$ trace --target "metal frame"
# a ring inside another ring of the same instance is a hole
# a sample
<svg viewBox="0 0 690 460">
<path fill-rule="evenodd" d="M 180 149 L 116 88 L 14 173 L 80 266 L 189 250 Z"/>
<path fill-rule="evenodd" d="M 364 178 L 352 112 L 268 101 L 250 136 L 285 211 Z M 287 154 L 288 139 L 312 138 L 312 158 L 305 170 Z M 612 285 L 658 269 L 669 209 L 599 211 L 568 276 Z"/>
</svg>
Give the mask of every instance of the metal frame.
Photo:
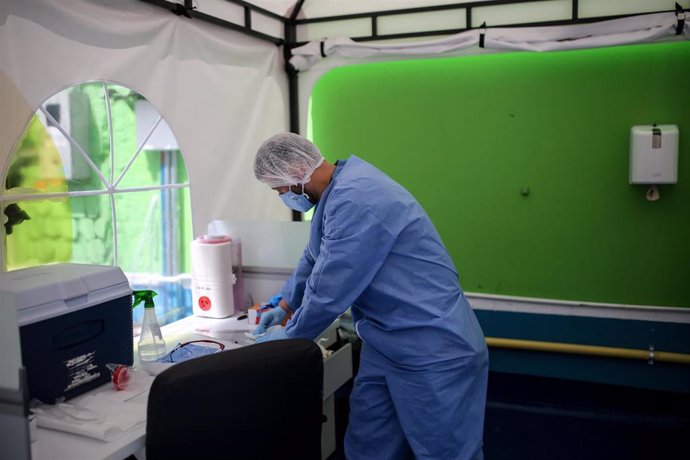
<svg viewBox="0 0 690 460">
<path fill-rule="evenodd" d="M 244 24 L 239 24 L 197 11 L 193 0 L 184 0 L 184 4 L 172 1 L 162 0 L 140 0 L 140 1 L 161 7 L 169 10 L 177 15 L 184 16 L 191 19 L 199 19 L 226 28 L 244 33 L 248 35 L 274 44 L 279 46 L 285 44 L 285 40 L 279 37 L 275 37 L 258 31 L 252 28 L 251 17 L 253 12 L 258 13 L 285 25 L 289 19 L 243 0 L 225 0 L 228 2 L 244 8 Z"/>
<path fill-rule="evenodd" d="M 354 41 L 364 41 L 396 39 L 443 35 L 450 35 L 487 26 L 483 24 L 472 28 L 472 9 L 477 8 L 515 4 L 525 4 L 543 2 L 552 0 L 491 0 L 487 1 L 476 1 L 463 3 L 380 11 L 296 20 L 296 25 L 303 25 L 316 23 L 369 18 L 371 22 L 371 35 L 356 37 L 349 37 Z M 378 34 L 378 21 L 380 17 L 450 10 L 465 10 L 466 24 L 465 28 L 450 29 L 381 35 Z M 492 24 L 491 27 L 510 27 L 568 25 L 595 22 L 626 17 L 665 12 L 673 12 L 673 9 L 644 13 L 637 13 L 579 18 L 579 0 L 571 0 L 571 15 L 570 19 L 512 24 Z"/>
</svg>

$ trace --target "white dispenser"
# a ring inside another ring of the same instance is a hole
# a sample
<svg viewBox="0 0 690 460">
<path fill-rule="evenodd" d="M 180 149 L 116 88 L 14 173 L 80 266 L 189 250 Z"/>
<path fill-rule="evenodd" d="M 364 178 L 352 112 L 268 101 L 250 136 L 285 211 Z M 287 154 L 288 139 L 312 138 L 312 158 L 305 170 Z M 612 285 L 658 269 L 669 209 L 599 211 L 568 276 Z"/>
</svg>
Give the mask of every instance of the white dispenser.
<svg viewBox="0 0 690 460">
<path fill-rule="evenodd" d="M 679 131 L 676 125 L 646 125 L 642 126 L 632 126 L 630 133 L 630 161 L 629 184 L 672 184 L 677 182 L 678 149 L 679 141 Z"/>
<path fill-rule="evenodd" d="M 241 247 L 239 241 L 232 241 L 230 237 L 225 235 L 205 235 L 191 241 L 192 291 L 193 313 L 198 316 L 217 318 L 224 318 L 232 315 L 242 307 L 243 297 L 241 265 Z"/>
</svg>

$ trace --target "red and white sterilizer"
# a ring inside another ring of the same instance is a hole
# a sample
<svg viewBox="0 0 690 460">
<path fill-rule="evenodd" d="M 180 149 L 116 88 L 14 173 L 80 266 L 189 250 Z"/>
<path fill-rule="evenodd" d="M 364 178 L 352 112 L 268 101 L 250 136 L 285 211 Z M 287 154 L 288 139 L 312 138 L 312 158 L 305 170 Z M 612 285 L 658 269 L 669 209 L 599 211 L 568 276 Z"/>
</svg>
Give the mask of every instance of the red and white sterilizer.
<svg viewBox="0 0 690 460">
<path fill-rule="evenodd" d="M 241 253 L 241 244 L 239 240 L 232 240 L 228 235 L 204 235 L 191 241 L 192 289 L 193 313 L 198 316 L 217 318 L 223 318 L 231 316 L 236 312 L 240 310 L 243 304 L 243 297 Z"/>
</svg>

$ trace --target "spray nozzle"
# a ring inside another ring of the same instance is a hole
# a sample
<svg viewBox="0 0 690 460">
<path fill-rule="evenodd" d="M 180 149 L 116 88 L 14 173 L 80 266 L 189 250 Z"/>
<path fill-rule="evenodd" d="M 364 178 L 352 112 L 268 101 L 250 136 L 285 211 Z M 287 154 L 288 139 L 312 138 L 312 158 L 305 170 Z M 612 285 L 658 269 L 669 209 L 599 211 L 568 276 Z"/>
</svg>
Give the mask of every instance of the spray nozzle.
<svg viewBox="0 0 690 460">
<path fill-rule="evenodd" d="M 154 308 L 154 304 L 153 297 L 157 295 L 156 291 L 150 290 L 134 290 L 133 292 L 134 300 L 132 306 L 134 308 L 143 301 L 145 308 Z"/>
</svg>

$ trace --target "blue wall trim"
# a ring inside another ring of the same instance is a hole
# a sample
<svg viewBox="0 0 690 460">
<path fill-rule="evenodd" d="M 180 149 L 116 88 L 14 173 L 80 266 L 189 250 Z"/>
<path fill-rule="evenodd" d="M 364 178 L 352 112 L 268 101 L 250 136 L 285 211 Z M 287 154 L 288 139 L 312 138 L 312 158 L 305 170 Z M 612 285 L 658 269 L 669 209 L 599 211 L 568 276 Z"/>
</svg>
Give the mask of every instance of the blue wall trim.
<svg viewBox="0 0 690 460">
<path fill-rule="evenodd" d="M 489 337 L 544 341 L 647 350 L 651 344 L 658 351 L 682 353 L 690 353 L 690 324 L 552 315 L 495 311 L 475 310 L 485 335 Z M 555 353 L 500 349 L 490 349 L 490 366 L 492 371 L 602 383 L 683 393 L 690 393 L 690 365 L 659 362 L 652 364 L 639 360 L 608 358 Z"/>
</svg>

